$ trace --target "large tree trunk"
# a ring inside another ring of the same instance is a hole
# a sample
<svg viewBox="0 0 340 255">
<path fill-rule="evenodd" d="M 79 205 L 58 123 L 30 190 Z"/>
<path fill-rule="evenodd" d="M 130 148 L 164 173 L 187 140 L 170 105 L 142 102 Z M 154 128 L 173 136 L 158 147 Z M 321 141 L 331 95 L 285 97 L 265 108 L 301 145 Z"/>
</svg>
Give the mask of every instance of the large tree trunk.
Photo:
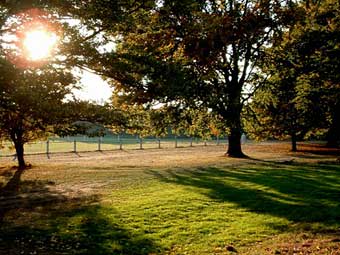
<svg viewBox="0 0 340 255">
<path fill-rule="evenodd" d="M 26 168 L 26 164 L 24 158 L 24 144 L 22 143 L 15 143 L 16 155 L 17 155 L 18 165 L 19 169 L 24 169 Z"/>
<path fill-rule="evenodd" d="M 340 139 L 340 112 L 340 103 L 339 103 L 335 106 L 335 110 L 332 115 L 332 122 L 330 127 L 327 133 L 326 138 L 327 142 L 326 146 L 332 148 L 337 148 L 339 147 Z"/>
<path fill-rule="evenodd" d="M 238 54 L 235 54 L 235 58 L 234 61 L 236 70 L 233 76 L 233 80 L 230 84 L 229 89 L 229 97 L 225 119 L 229 122 L 230 133 L 228 136 L 228 149 L 226 155 L 230 157 L 243 158 L 247 156 L 242 152 L 241 143 L 242 128 L 241 121 L 241 114 L 243 106 L 241 102 L 241 98 L 242 84 L 239 83 L 238 78 Z"/>
<path fill-rule="evenodd" d="M 242 151 L 241 146 L 241 137 L 242 133 L 240 129 L 234 128 L 235 129 L 231 129 L 231 131 L 228 137 L 228 146 L 227 155 L 231 157 L 236 157 L 241 158 L 245 157 L 245 155 Z"/>
<path fill-rule="evenodd" d="M 339 148 L 339 136 L 340 128 L 337 128 L 333 126 L 331 126 L 328 132 L 326 137 L 327 141 L 326 146 L 330 148 Z"/>
<path fill-rule="evenodd" d="M 233 157 L 242 158 L 246 157 L 244 153 L 242 152 L 241 143 L 242 128 L 241 123 L 241 109 L 242 107 L 240 102 L 239 104 L 239 99 L 234 101 L 234 103 L 230 109 L 234 109 L 234 111 L 229 113 L 228 117 L 226 118 L 229 118 L 230 128 L 230 133 L 228 136 L 228 149 L 226 155 L 230 156 L 228 157 Z"/>
<path fill-rule="evenodd" d="M 26 164 L 24 158 L 24 150 L 23 133 L 19 130 L 13 130 L 11 133 L 11 138 L 13 142 L 15 147 L 18 164 L 19 169 L 24 169 L 26 168 Z"/>
<path fill-rule="evenodd" d="M 295 133 L 292 133 L 291 138 L 292 152 L 296 152 L 297 150 L 297 137 Z"/>
</svg>

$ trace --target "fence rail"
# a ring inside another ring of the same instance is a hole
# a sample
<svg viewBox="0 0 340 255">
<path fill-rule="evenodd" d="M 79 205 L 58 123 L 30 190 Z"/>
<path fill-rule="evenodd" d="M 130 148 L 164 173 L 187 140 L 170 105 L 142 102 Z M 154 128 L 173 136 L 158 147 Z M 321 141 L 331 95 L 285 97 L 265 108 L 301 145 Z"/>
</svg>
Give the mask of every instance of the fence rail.
<svg viewBox="0 0 340 255">
<path fill-rule="evenodd" d="M 223 145 L 227 145 L 227 140 L 225 137 L 206 140 L 197 138 L 176 138 L 178 137 L 170 138 L 124 138 L 117 136 L 117 138 L 98 138 L 80 137 L 60 139 L 50 139 L 46 141 L 41 141 L 25 144 L 25 155 L 43 154 L 47 155 L 57 153 L 72 153 L 98 151 L 127 150 L 140 149 L 159 149 L 172 148 L 189 147 L 200 146 Z M 6 157 L 15 156 L 14 146 L 9 142 L 5 142 L 0 149 L 0 157 Z"/>
</svg>

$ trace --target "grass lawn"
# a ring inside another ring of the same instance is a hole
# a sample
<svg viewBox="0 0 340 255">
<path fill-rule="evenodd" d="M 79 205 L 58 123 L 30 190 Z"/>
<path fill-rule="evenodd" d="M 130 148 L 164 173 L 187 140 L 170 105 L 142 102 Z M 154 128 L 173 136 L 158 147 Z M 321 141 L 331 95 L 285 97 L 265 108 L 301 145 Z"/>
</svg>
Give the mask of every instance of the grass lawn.
<svg viewBox="0 0 340 255">
<path fill-rule="evenodd" d="M 0 246 L 0 254 L 237 254 L 340 254 L 340 166 L 335 155 L 328 155 L 327 151 L 307 150 L 293 154 L 288 152 L 288 145 L 280 144 L 246 145 L 245 152 L 253 158 L 244 160 L 223 157 L 223 148 L 217 146 L 156 150 L 117 151 L 108 153 L 96 153 L 48 159 L 36 157 L 28 158 L 34 167 L 22 173 L 19 189 L 8 192 L 8 181 L 15 179 L 14 171 L 8 162 L 3 162 L 5 166 L 0 168 Z"/>
</svg>

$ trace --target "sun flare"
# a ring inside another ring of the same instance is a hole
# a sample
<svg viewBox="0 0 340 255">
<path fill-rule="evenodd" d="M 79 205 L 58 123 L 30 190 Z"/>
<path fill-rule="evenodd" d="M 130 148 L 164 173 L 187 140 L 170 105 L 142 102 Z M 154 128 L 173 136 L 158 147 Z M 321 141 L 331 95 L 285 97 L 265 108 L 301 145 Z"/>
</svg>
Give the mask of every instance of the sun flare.
<svg viewBox="0 0 340 255">
<path fill-rule="evenodd" d="M 25 33 L 25 35 L 23 43 L 26 54 L 28 59 L 35 61 L 41 60 L 51 56 L 53 50 L 56 45 L 57 41 L 57 35 L 51 32 L 42 29 L 38 29 L 36 30 L 32 30 Z"/>
</svg>

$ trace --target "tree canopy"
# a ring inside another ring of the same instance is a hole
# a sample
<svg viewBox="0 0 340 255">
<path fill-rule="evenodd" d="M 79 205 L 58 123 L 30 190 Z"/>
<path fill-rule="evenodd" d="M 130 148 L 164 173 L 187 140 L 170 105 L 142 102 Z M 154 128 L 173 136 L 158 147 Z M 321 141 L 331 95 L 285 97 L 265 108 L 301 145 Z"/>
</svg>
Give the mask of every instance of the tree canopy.
<svg viewBox="0 0 340 255">
<path fill-rule="evenodd" d="M 280 41 L 267 50 L 262 70 L 270 75 L 267 86 L 260 89 L 255 95 L 249 108 L 257 117 L 248 121 L 248 131 L 258 138 L 268 136 L 285 138 L 287 135 L 292 137 L 293 145 L 292 149 L 296 151 L 296 140 L 308 137 L 317 137 L 326 132 L 329 145 L 336 146 L 339 141 L 339 104 L 340 92 L 338 71 L 340 51 L 339 32 L 340 25 L 339 18 L 339 4 L 332 1 L 319 1 L 315 3 L 300 3 L 299 8 L 299 15 L 296 22 L 287 30 L 283 33 Z"/>
<path fill-rule="evenodd" d="M 103 125 L 116 127 L 121 130 L 128 128 L 140 133 L 153 133 L 159 136 L 164 133 L 167 125 L 185 129 L 191 134 L 204 136 L 214 129 L 217 133 L 227 131 L 229 140 L 227 155 L 243 158 L 240 139 L 244 128 L 242 118 L 245 104 L 255 115 L 257 120 L 251 125 L 247 122 L 247 131 L 258 137 L 282 137 L 291 136 L 294 140 L 325 129 L 329 141 L 339 141 L 339 74 L 336 70 L 339 65 L 339 4 L 331 0 L 317 1 L 294 1 L 284 0 L 266 1 L 240 0 L 218 1 L 171 0 L 157 1 L 96 1 L 68 0 L 59 1 L 1 1 L 0 28 L 2 113 L 20 112 L 20 119 L 28 118 L 40 124 L 31 124 L 24 129 L 42 130 L 51 124 L 41 116 L 48 107 L 58 110 L 75 79 L 70 71 L 74 68 L 89 69 L 105 78 L 114 88 L 113 105 L 101 108 L 87 105 L 95 115 L 106 116 Z M 32 15 L 40 21 L 46 21 L 60 36 L 60 42 L 53 59 L 36 65 L 23 59 L 17 44 L 7 40 L 11 34 L 19 32 L 27 21 L 32 22 Z M 129 106 L 129 114 L 116 110 L 115 104 Z M 35 115 L 29 111 L 27 116 L 22 114 L 24 107 L 40 110 Z M 7 124 L 2 120 L 3 131 Z M 44 102 L 38 100 L 43 95 Z M 34 93 L 28 93 L 33 87 Z M 151 109 L 147 114 L 144 109 Z"/>
<path fill-rule="evenodd" d="M 276 34 L 277 30 L 285 24 L 291 8 L 290 1 L 188 1 L 181 1 L 143 2 L 148 4 L 142 5 L 129 15 L 118 26 L 105 17 L 100 17 L 100 24 L 112 24 L 109 29 L 105 30 L 107 37 L 116 44 L 113 50 L 95 55 L 87 60 L 87 66 L 110 78 L 115 90 L 116 95 L 124 100 L 141 104 L 149 104 L 182 105 L 182 107 L 207 107 L 222 118 L 229 129 L 229 141 L 228 156 L 243 156 L 240 142 L 242 127 L 240 118 L 243 105 L 254 89 L 254 79 L 259 79 L 256 68 L 264 47 L 269 44 Z"/>
<path fill-rule="evenodd" d="M 8 139 L 13 141 L 21 168 L 25 168 L 25 162 L 23 157 L 24 151 L 24 144 L 35 139 L 45 136 L 49 133 L 53 133 L 53 126 L 59 125 L 63 122 L 61 114 L 65 96 L 69 94 L 74 83 L 74 79 L 71 73 L 64 69 L 59 69 L 46 66 L 38 70 L 18 69 L 10 63 L 1 58 L 0 67 L 1 72 L 0 79 L 0 116 L 1 120 L 0 125 L 0 135 L 1 139 Z"/>
<path fill-rule="evenodd" d="M 34 9 L 35 3 L 39 5 L 39 1 L 33 1 L 29 3 L 23 4 L 23 1 L 2 1 L 0 7 L 1 24 L 0 31 L 0 135 L 0 140 L 11 140 L 15 148 L 20 168 L 22 169 L 26 166 L 24 158 L 24 144 L 35 139 L 43 137 L 53 132 L 55 127 L 63 123 L 63 118 L 62 114 L 66 96 L 71 94 L 72 89 L 76 84 L 76 79 L 71 71 L 71 67 L 64 63 L 61 58 L 62 49 L 55 53 L 56 57 L 46 60 L 32 61 L 26 58 L 22 48 L 22 34 L 27 26 L 37 23 L 41 23 L 50 28 L 58 30 L 56 26 L 57 22 L 53 12 L 48 13 L 43 10 Z"/>
</svg>

